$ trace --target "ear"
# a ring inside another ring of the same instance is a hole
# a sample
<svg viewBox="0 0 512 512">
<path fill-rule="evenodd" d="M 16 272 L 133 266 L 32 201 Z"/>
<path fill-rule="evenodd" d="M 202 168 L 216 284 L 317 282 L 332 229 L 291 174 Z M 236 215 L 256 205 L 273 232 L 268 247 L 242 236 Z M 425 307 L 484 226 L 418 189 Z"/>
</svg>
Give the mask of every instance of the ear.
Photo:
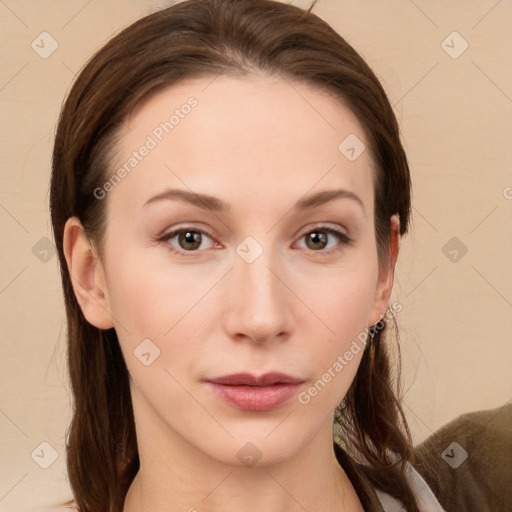
<svg viewBox="0 0 512 512">
<path fill-rule="evenodd" d="M 390 299 L 394 281 L 394 272 L 399 250 L 400 238 L 400 224 L 398 215 L 393 215 L 390 220 L 391 222 L 390 245 L 388 249 L 389 259 L 382 267 L 379 271 L 379 274 L 376 286 L 374 301 L 374 307 L 372 313 L 370 326 L 376 324 L 384 315 Z"/>
<path fill-rule="evenodd" d="M 89 243 L 85 236 L 83 227 L 78 217 L 71 217 L 66 222 L 64 229 L 63 248 L 74 292 L 81 309 L 88 322 L 99 329 L 108 329 L 114 327 L 109 305 L 108 294 L 103 267 L 96 251 Z"/>
</svg>

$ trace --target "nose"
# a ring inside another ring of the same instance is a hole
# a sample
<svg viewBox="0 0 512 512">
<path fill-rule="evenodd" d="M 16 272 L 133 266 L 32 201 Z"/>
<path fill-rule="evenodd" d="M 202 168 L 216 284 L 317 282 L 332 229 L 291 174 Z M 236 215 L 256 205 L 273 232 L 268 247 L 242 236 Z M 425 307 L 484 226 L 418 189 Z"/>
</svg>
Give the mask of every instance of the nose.
<svg viewBox="0 0 512 512">
<path fill-rule="evenodd" d="M 259 344 L 275 341 L 283 341 L 289 337 L 292 327 L 293 313 L 291 309 L 293 294 L 286 286 L 286 278 L 282 268 L 268 250 L 264 250 L 262 254 L 254 261 L 248 262 L 236 253 L 233 267 L 228 276 L 228 295 L 226 303 L 226 313 L 223 317 L 224 327 L 231 339 L 239 341 L 244 340 Z"/>
</svg>

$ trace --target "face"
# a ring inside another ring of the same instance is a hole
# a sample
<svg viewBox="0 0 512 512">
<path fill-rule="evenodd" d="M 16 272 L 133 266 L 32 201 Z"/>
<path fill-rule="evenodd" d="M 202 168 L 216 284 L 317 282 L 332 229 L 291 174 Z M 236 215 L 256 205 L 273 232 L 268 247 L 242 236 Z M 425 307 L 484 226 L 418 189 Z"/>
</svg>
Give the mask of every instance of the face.
<svg viewBox="0 0 512 512">
<path fill-rule="evenodd" d="M 138 435 L 159 436 L 228 464 L 242 464 L 245 451 L 268 464 L 291 456 L 322 432 L 331 435 L 333 412 L 354 379 L 364 348 L 361 334 L 384 314 L 392 285 L 392 270 L 379 270 L 374 228 L 372 165 L 368 149 L 352 160 L 338 146 L 351 133 L 369 147 L 361 125 L 344 105 L 315 88 L 270 77 L 252 76 L 241 78 L 222 77 L 190 80 L 163 90 L 143 103 L 125 122 L 111 168 L 112 177 L 97 193 L 97 201 L 106 201 L 107 223 L 103 258 L 95 276 L 102 275 L 104 306 L 93 314 L 91 309 L 83 308 L 92 324 L 115 327 L 130 375 Z M 285 374 L 260 383 L 233 379 L 211 381 L 238 373 L 258 377 L 271 372 Z"/>
</svg>

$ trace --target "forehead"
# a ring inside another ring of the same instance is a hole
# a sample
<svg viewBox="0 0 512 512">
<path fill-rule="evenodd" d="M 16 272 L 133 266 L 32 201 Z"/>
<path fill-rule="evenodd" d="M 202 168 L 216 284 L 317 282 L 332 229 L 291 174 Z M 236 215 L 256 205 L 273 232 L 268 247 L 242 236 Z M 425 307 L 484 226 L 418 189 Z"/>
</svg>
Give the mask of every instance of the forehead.
<svg viewBox="0 0 512 512">
<path fill-rule="evenodd" d="M 127 118 L 119 135 L 114 164 L 111 172 L 124 165 L 130 174 L 116 190 L 114 194 L 129 194 L 135 203 L 164 186 L 178 186 L 200 192 L 222 191 L 225 196 L 234 195 L 257 198 L 278 189 L 298 197 L 317 187 L 335 185 L 356 191 L 369 201 L 372 194 L 372 163 L 367 150 L 354 160 L 347 158 L 346 141 L 368 147 L 363 128 L 355 116 L 343 103 L 324 91 L 307 84 L 266 75 L 235 77 L 221 75 L 186 80 L 161 90 L 143 101 Z M 133 156 L 144 146 L 149 147 L 144 156 Z M 134 166 L 125 165 L 131 159 Z"/>
</svg>

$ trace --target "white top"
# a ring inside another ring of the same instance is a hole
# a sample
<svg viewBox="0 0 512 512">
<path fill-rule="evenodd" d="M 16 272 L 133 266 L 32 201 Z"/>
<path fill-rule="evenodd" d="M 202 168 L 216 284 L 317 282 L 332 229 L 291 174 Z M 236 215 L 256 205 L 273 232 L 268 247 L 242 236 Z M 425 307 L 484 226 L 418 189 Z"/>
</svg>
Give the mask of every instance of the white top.
<svg viewBox="0 0 512 512">
<path fill-rule="evenodd" d="M 406 476 L 414 493 L 417 498 L 421 512 L 447 512 L 441 506 L 430 488 L 422 477 L 408 461 L 406 464 Z M 378 497 L 385 511 L 386 512 L 407 512 L 402 503 L 391 496 L 375 488 Z"/>
</svg>

